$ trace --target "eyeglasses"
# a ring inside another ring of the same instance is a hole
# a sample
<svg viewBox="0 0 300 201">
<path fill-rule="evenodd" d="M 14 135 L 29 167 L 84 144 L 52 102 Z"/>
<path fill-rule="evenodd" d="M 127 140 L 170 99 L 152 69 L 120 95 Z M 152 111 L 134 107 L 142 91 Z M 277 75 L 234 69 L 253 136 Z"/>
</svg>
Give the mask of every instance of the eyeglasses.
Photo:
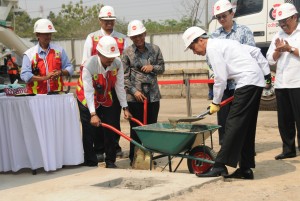
<svg viewBox="0 0 300 201">
<path fill-rule="evenodd" d="M 290 16 L 290 17 L 277 21 L 280 23 L 284 23 L 285 24 L 288 20 L 292 18 L 294 16 Z"/>
<path fill-rule="evenodd" d="M 217 16 L 216 15 L 217 20 L 221 20 L 222 18 L 225 19 L 226 19 L 229 14 L 225 14 Z"/>
</svg>

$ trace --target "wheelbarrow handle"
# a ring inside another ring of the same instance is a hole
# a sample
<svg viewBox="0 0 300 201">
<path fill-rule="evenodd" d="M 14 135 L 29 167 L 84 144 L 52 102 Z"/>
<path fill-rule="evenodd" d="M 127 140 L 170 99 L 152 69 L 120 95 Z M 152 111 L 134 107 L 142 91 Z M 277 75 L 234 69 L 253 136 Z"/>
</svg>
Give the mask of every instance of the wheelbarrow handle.
<svg viewBox="0 0 300 201">
<path fill-rule="evenodd" d="M 100 126 L 101 126 L 110 130 L 111 130 L 117 134 L 121 136 L 130 142 L 142 149 L 146 151 L 151 151 L 145 147 L 128 136 L 122 132 L 110 125 L 105 123 L 101 123 Z"/>
<path fill-rule="evenodd" d="M 224 106 L 233 101 L 234 97 L 235 96 L 232 96 L 226 99 L 220 103 L 220 108 Z M 198 118 L 203 117 L 211 112 L 210 111 L 209 109 L 203 113 L 200 114 L 196 116 Z"/>
<path fill-rule="evenodd" d="M 141 126 L 144 126 L 144 124 L 137 119 L 133 117 L 132 118 L 131 116 L 130 121 L 132 121 Z"/>
</svg>

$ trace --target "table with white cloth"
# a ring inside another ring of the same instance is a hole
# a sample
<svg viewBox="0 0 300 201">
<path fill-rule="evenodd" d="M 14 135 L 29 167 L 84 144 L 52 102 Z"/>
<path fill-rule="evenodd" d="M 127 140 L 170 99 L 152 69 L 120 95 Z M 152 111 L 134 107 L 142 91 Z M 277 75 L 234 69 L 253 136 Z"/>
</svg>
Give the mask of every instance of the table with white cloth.
<svg viewBox="0 0 300 201">
<path fill-rule="evenodd" d="M 65 165 L 77 165 L 83 162 L 83 149 L 81 135 L 78 106 L 73 94 L 65 94 L 63 95 L 42 95 L 17 97 L 1 96 L 0 99 L 0 172 L 13 171 L 15 172 L 23 168 L 29 168 L 33 170 L 43 167 L 45 171 L 53 171 Z"/>
</svg>

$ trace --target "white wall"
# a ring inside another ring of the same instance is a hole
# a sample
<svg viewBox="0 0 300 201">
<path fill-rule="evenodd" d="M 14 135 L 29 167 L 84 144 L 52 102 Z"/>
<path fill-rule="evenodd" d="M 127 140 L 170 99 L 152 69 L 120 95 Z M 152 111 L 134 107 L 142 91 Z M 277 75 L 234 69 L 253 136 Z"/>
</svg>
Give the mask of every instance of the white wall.
<svg viewBox="0 0 300 201">
<path fill-rule="evenodd" d="M 201 56 L 194 55 L 191 49 L 185 52 L 184 44 L 182 38 L 182 33 L 178 34 L 163 34 L 151 35 L 146 37 L 146 42 L 154 43 L 159 46 L 162 52 L 165 62 L 166 68 L 171 70 L 176 69 L 185 69 L 208 68 L 205 61 L 205 57 Z M 68 40 L 52 41 L 60 45 L 64 48 L 68 55 L 69 59 L 74 58 L 76 66 L 79 66 L 81 64 L 83 47 L 84 45 L 85 39 L 81 40 Z M 130 38 L 129 40 L 129 44 L 132 44 Z M 71 51 L 73 47 L 73 52 Z"/>
</svg>

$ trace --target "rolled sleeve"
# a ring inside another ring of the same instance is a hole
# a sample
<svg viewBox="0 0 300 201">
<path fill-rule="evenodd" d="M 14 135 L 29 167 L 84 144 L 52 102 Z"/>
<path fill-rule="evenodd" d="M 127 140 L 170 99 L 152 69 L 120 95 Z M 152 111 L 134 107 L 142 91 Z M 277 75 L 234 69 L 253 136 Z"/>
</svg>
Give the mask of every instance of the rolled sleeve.
<svg viewBox="0 0 300 201">
<path fill-rule="evenodd" d="M 21 76 L 20 74 L 21 79 L 27 83 L 30 81 L 33 76 L 32 71 L 31 62 L 27 55 L 25 54 L 23 57 L 22 63 Z"/>
<path fill-rule="evenodd" d="M 69 59 L 65 51 L 66 50 L 62 50 L 62 68 L 63 70 L 67 70 L 68 71 L 70 76 L 72 76 L 74 72 L 74 69 L 72 64 L 71 64 Z"/>
</svg>

